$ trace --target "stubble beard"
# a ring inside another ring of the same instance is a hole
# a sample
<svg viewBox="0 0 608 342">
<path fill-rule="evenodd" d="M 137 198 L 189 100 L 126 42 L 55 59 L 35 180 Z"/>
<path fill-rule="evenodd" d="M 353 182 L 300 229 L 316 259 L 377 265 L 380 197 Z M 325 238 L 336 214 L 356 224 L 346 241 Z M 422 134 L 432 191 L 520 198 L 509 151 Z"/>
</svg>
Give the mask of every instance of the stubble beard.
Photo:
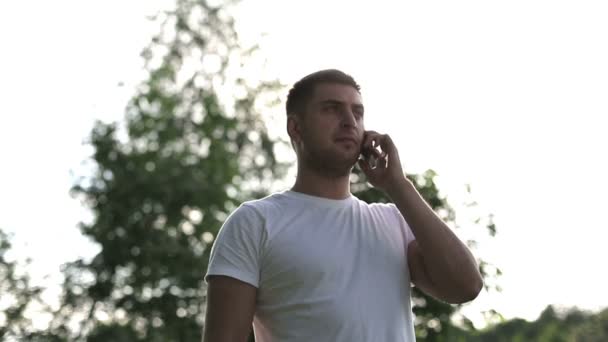
<svg viewBox="0 0 608 342">
<path fill-rule="evenodd" d="M 305 156 L 305 162 L 308 167 L 316 172 L 316 173 L 333 178 L 341 178 L 350 175 L 355 164 L 357 162 L 358 156 L 353 153 L 353 157 L 349 157 L 336 153 L 332 153 L 332 151 L 324 150 L 313 150 Z"/>
</svg>

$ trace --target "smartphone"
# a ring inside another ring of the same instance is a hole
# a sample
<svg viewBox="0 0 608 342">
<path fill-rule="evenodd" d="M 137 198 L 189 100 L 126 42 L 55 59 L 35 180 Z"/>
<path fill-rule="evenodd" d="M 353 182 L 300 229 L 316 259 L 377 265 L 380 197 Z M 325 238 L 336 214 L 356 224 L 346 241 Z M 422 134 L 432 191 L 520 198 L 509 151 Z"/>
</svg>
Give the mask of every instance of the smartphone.
<svg viewBox="0 0 608 342">
<path fill-rule="evenodd" d="M 368 165 L 371 169 L 375 169 L 377 165 L 377 158 L 373 152 L 372 149 L 361 149 L 360 156 L 360 158 L 364 160 Z"/>
</svg>

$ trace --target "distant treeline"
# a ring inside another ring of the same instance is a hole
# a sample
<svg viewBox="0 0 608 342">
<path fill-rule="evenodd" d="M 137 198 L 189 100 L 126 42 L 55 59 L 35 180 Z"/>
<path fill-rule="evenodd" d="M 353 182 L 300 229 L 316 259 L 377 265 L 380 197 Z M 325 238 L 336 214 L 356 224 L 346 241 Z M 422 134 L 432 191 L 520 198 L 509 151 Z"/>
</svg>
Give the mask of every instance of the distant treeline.
<svg viewBox="0 0 608 342">
<path fill-rule="evenodd" d="M 596 313 L 587 312 L 575 308 L 565 309 L 557 309 L 549 305 L 541 314 L 537 320 L 531 322 L 518 318 L 509 320 L 482 330 L 472 332 L 462 331 L 454 332 L 455 336 L 449 337 L 444 341 L 490 342 L 608 342 L 608 308 Z"/>
</svg>

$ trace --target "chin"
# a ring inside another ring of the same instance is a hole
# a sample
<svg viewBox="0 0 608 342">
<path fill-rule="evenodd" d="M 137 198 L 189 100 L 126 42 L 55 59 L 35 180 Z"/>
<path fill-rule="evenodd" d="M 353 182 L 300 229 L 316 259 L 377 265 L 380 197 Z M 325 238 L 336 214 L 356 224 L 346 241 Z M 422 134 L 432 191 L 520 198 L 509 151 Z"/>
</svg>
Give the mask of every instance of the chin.
<svg viewBox="0 0 608 342">
<path fill-rule="evenodd" d="M 349 176 L 359 157 L 359 153 L 353 150 L 353 153 L 346 153 L 343 151 L 318 151 L 315 153 L 309 154 L 306 159 L 306 163 L 312 168 L 322 173 L 335 177 Z"/>
<path fill-rule="evenodd" d="M 337 177 L 342 177 L 350 175 L 355 164 L 358 159 L 348 158 L 349 159 L 343 158 L 340 159 L 336 158 L 326 162 L 322 167 L 327 174 Z"/>
</svg>

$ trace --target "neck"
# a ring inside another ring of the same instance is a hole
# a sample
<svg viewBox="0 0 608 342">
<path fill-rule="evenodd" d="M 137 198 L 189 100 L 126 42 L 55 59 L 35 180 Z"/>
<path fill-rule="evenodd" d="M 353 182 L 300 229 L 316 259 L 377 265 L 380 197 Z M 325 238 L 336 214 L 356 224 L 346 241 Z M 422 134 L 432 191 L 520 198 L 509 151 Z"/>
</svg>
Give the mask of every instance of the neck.
<svg viewBox="0 0 608 342">
<path fill-rule="evenodd" d="M 350 190 L 350 173 L 340 176 L 327 176 L 313 170 L 302 168 L 299 167 L 295 183 L 291 190 L 309 195 L 331 199 L 343 199 L 347 198 L 351 195 Z"/>
</svg>

